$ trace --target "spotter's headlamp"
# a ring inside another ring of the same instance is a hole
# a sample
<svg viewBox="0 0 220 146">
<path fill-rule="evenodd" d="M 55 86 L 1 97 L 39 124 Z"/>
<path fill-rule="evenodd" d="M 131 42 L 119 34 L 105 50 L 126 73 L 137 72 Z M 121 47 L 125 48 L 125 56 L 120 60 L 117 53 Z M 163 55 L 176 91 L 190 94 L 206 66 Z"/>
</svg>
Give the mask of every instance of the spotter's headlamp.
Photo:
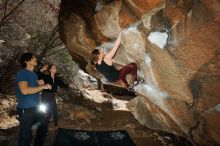
<svg viewBox="0 0 220 146">
<path fill-rule="evenodd" d="M 39 111 L 45 113 L 47 112 L 47 106 L 44 104 L 40 104 L 39 107 Z"/>
</svg>

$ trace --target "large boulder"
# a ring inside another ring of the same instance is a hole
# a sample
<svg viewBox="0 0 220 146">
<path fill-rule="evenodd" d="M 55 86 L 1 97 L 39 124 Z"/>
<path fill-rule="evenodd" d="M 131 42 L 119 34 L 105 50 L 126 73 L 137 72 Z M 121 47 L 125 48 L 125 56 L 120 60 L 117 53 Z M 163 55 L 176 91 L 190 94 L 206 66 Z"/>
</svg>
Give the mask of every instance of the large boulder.
<svg viewBox="0 0 220 146">
<path fill-rule="evenodd" d="M 119 68 L 131 62 L 136 62 L 138 66 L 138 76 L 145 79 L 144 83 L 135 87 L 137 97 L 130 101 L 128 107 L 138 121 L 147 127 L 172 133 L 185 137 L 195 145 L 212 145 L 219 144 L 219 127 L 217 123 L 219 122 L 219 84 L 220 80 L 219 75 L 220 70 L 219 63 L 219 47 L 220 33 L 218 7 L 220 3 L 214 0 L 210 1 L 174 0 L 148 0 L 108 1 L 104 1 L 91 2 L 92 6 L 86 5 L 84 7 L 92 12 L 92 16 L 88 14 L 90 18 L 76 11 L 77 8 L 68 9 L 70 5 L 66 6 L 64 0 L 62 4 L 62 13 L 60 13 L 60 23 L 63 24 L 60 34 L 70 52 L 77 58 L 74 54 L 78 54 L 83 60 L 89 63 L 86 68 L 88 73 L 98 78 L 102 78 L 96 71 L 89 62 L 90 53 L 94 48 L 103 47 L 107 52 L 113 45 L 116 37 L 121 29 L 127 28 L 122 35 L 121 45 L 113 60 L 115 66 Z M 81 58 L 77 62 L 81 62 Z"/>
</svg>

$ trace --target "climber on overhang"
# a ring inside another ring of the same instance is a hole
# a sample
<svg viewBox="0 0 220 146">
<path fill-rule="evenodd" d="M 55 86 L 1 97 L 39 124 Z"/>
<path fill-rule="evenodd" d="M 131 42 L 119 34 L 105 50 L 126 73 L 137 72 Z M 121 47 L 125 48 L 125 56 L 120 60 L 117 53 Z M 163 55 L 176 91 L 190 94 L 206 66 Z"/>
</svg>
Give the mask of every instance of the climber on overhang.
<svg viewBox="0 0 220 146">
<path fill-rule="evenodd" d="M 121 85 L 129 90 L 133 90 L 133 87 L 138 84 L 144 81 L 142 80 L 138 81 L 137 78 L 137 66 L 135 62 L 130 63 L 118 70 L 113 66 L 113 64 L 112 60 L 114 57 L 120 45 L 122 32 L 125 30 L 121 30 L 119 34 L 113 48 L 106 54 L 104 53 L 103 48 L 93 50 L 91 54 L 91 63 L 95 66 L 96 70 L 102 74 L 108 81 L 113 82 L 117 84 L 121 84 Z M 129 85 L 126 79 L 126 76 L 129 74 L 133 75 L 132 76 L 132 83 L 133 84 Z"/>
</svg>

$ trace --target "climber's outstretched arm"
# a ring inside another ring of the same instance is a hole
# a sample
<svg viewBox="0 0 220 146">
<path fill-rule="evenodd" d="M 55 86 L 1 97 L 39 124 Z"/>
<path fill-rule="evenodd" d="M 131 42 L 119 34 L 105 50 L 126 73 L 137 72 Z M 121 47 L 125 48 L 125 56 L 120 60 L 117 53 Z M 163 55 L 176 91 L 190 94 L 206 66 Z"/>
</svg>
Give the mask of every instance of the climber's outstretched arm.
<svg viewBox="0 0 220 146">
<path fill-rule="evenodd" d="M 106 54 L 105 59 L 112 59 L 114 56 L 120 45 L 121 40 L 121 36 L 122 32 L 121 30 L 120 32 L 115 43 L 113 48 Z"/>
</svg>

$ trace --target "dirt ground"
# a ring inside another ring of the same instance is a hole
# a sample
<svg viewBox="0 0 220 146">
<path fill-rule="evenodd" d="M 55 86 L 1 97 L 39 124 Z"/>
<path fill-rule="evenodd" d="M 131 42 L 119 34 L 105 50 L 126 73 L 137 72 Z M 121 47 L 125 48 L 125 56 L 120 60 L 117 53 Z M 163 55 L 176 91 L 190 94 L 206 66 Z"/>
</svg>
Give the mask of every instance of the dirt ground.
<svg viewBox="0 0 220 146">
<path fill-rule="evenodd" d="M 102 131 L 111 130 L 126 130 L 136 145 L 137 146 L 147 146 L 145 145 L 154 146 L 162 146 L 163 144 L 158 140 L 156 136 L 154 136 L 152 131 L 141 125 L 133 116 L 130 112 L 126 111 L 113 110 L 111 102 L 100 103 L 96 103 L 91 101 L 84 98 L 75 98 L 74 100 L 70 100 L 73 102 L 72 107 L 70 102 L 64 102 L 69 104 L 67 105 L 63 105 L 59 108 L 66 109 L 59 113 L 60 114 L 59 125 L 58 127 L 71 129 L 90 130 Z M 46 143 L 46 146 L 52 145 L 55 136 L 57 131 L 57 127 L 54 127 L 52 123 L 50 124 L 49 133 Z M 118 99 L 123 100 L 129 100 L 133 97 L 125 96 L 113 96 Z"/>
<path fill-rule="evenodd" d="M 99 103 L 89 100 L 85 98 L 75 96 L 75 97 L 68 98 L 64 97 L 58 97 L 58 110 L 59 120 L 57 128 L 54 126 L 52 120 L 49 125 L 49 129 L 44 146 L 52 146 L 54 142 L 58 129 L 59 128 L 63 128 L 85 130 L 104 131 L 109 130 L 113 131 L 114 130 L 126 130 L 135 144 L 138 146 L 187 146 L 184 142 L 183 144 L 181 139 L 176 139 L 175 135 L 173 138 L 171 135 L 167 134 L 164 135 L 163 132 L 151 130 L 141 125 L 133 116 L 129 111 L 114 110 L 113 105 L 110 101 Z M 19 132 L 19 127 L 15 127 L 5 130 L 0 130 L 0 146 L 16 146 Z M 114 98 L 124 101 L 128 101 L 134 97 L 130 96 L 114 96 Z M 34 136 L 37 130 L 33 130 L 33 138 Z M 106 98 L 112 98 L 108 96 L 110 95 L 106 95 Z"/>
</svg>

